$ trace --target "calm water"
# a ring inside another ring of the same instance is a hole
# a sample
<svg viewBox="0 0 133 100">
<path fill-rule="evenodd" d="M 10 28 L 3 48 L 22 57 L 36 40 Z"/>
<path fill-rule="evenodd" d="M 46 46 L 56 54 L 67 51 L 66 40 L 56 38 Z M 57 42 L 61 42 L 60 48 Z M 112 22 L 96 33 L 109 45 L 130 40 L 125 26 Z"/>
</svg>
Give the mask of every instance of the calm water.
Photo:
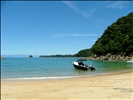
<svg viewBox="0 0 133 100">
<path fill-rule="evenodd" d="M 1 78 L 4 79 L 12 79 L 16 80 L 21 79 L 49 79 L 64 78 L 79 77 L 88 75 L 94 75 L 107 74 L 115 72 L 128 71 L 133 69 L 133 64 L 128 63 L 124 62 L 120 62 L 112 61 L 113 62 L 105 61 L 99 61 L 89 60 L 85 62 L 85 63 L 89 65 L 91 64 L 92 66 L 93 64 L 96 69 L 95 71 L 84 71 L 75 69 L 72 64 L 72 61 L 75 61 L 79 59 L 80 58 L 8 58 L 1 60 Z"/>
</svg>

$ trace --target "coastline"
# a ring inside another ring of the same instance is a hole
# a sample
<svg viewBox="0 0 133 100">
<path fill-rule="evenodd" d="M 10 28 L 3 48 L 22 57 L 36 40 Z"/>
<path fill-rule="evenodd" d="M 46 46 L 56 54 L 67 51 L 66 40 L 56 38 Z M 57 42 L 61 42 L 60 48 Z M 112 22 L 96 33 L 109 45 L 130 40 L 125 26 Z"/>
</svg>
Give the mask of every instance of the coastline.
<svg viewBox="0 0 133 100">
<path fill-rule="evenodd" d="M 42 77 L 29 77 L 15 78 L 1 78 L 1 81 L 5 82 L 7 81 L 11 82 L 9 81 L 40 81 L 41 79 L 41 81 L 45 80 L 43 81 L 48 80 L 54 80 L 67 79 L 82 78 L 89 77 L 104 76 L 111 75 L 115 75 L 120 74 L 129 73 L 133 72 L 132 70 L 124 70 L 126 71 L 121 71 L 106 73 L 102 73 L 92 74 L 86 75 L 72 76 L 56 76 Z"/>
<path fill-rule="evenodd" d="M 133 59 L 133 56 L 125 56 L 117 55 L 105 54 L 107 55 L 103 55 L 99 56 L 95 55 L 88 57 L 83 57 L 83 59 L 89 60 L 93 60 L 106 61 L 129 61 Z"/>
<path fill-rule="evenodd" d="M 121 73 L 123 72 L 118 73 L 114 73 L 107 75 L 87 76 L 75 78 L 58 79 L 44 80 L 27 80 L 7 81 L 1 81 L 1 98 L 2 100 L 9 99 L 22 99 L 24 100 L 29 99 L 27 100 L 33 99 L 37 100 L 38 99 L 43 99 L 47 100 L 52 99 L 59 99 L 63 100 L 74 99 L 115 99 L 127 99 L 129 100 L 133 98 L 133 71 L 129 71 L 131 72 L 127 72 Z"/>
</svg>

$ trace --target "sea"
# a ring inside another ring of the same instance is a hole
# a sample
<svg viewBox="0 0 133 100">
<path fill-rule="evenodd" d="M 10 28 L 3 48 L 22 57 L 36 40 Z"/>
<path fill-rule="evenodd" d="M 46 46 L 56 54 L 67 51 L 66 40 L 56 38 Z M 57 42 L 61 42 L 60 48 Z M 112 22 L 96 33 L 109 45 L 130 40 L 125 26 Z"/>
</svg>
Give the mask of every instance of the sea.
<svg viewBox="0 0 133 100">
<path fill-rule="evenodd" d="M 72 62 L 82 58 L 65 58 L 47 57 L 41 58 L 37 57 L 35 58 L 9 58 L 1 59 L 1 79 L 4 80 L 43 80 L 54 79 L 69 78 L 82 77 L 86 76 L 105 75 L 115 73 L 119 73 L 124 72 L 133 71 L 133 65 L 132 63 L 128 63 L 124 61 L 106 61 L 88 60 L 84 63 L 88 65 L 92 65 L 97 69 L 94 71 L 87 71 L 75 69 L 72 64 Z"/>
</svg>

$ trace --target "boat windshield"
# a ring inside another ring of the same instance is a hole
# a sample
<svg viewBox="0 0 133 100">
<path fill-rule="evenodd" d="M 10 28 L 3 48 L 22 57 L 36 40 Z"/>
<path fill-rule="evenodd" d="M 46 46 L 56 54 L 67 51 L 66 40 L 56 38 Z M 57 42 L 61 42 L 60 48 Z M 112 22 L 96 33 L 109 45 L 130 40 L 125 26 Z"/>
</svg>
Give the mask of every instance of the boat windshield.
<svg viewBox="0 0 133 100">
<path fill-rule="evenodd" d="M 85 64 L 81 61 L 79 62 L 78 63 L 78 64 L 83 66 Z"/>
</svg>

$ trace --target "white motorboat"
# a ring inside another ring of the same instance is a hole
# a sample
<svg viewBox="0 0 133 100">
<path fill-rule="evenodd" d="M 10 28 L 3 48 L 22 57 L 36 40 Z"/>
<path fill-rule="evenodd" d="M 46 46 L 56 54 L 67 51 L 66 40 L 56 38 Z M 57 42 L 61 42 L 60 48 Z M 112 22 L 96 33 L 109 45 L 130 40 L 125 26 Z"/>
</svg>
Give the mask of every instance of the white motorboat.
<svg viewBox="0 0 133 100">
<path fill-rule="evenodd" d="M 73 66 L 77 69 L 86 70 L 91 70 L 91 71 L 95 70 L 94 66 L 90 65 L 89 66 L 83 63 L 83 61 L 87 61 L 83 59 L 78 59 L 80 60 L 74 61 L 72 62 Z"/>
<path fill-rule="evenodd" d="M 126 61 L 128 63 L 133 63 L 133 58 L 132 60 Z"/>
</svg>

